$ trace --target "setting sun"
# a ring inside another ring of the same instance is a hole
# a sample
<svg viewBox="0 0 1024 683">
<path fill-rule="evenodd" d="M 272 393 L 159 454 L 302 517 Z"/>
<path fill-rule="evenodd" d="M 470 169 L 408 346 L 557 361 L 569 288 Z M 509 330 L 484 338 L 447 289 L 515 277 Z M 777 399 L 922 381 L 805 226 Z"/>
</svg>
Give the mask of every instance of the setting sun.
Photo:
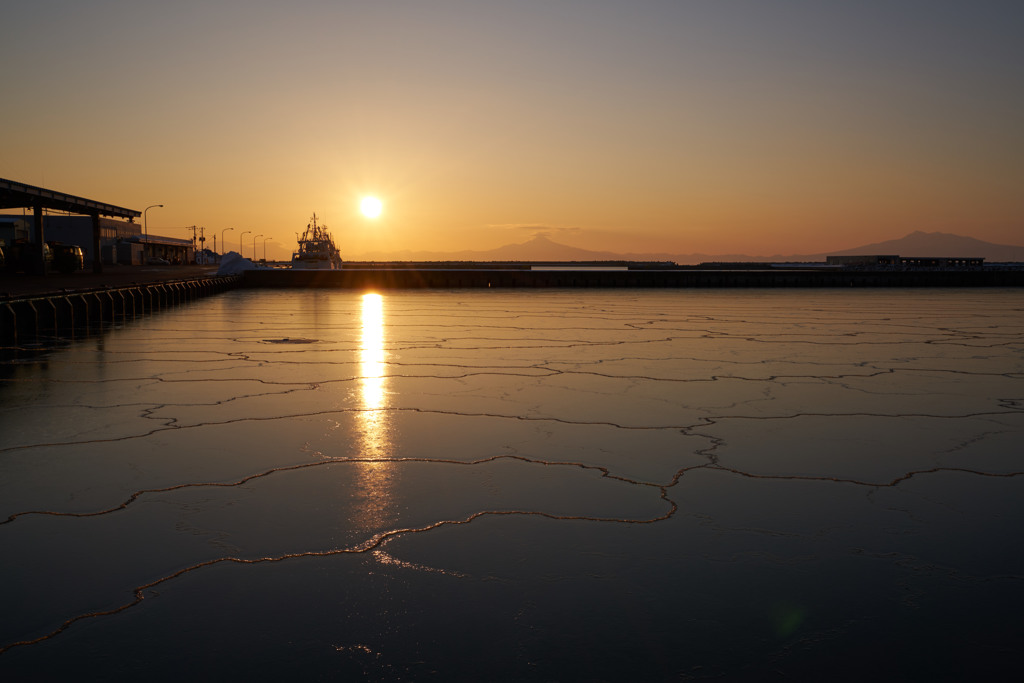
<svg viewBox="0 0 1024 683">
<path fill-rule="evenodd" d="M 375 219 L 381 215 L 383 207 L 382 201 L 376 197 L 366 196 L 360 202 L 360 210 L 363 215 L 368 218 Z"/>
</svg>

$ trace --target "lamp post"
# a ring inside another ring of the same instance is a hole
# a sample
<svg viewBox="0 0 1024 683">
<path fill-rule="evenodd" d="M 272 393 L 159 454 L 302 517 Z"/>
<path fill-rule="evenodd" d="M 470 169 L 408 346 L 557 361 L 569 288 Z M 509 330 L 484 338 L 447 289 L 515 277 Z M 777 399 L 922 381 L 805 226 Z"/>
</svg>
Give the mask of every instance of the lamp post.
<svg viewBox="0 0 1024 683">
<path fill-rule="evenodd" d="M 146 253 L 148 250 L 148 234 L 147 217 L 147 213 L 150 208 L 163 208 L 164 205 L 160 204 L 152 205 L 146 207 L 143 212 L 144 222 L 144 240 L 145 244 L 144 248 L 143 261 L 145 262 L 147 258 Z"/>
<path fill-rule="evenodd" d="M 259 234 L 253 237 L 253 261 L 257 261 L 256 243 L 258 238 L 263 236 L 261 235 L 263 234 Z"/>
<path fill-rule="evenodd" d="M 224 239 L 224 234 L 227 230 L 231 230 L 235 228 L 230 227 L 228 228 L 222 229 L 221 234 L 221 248 L 226 250 L 226 243 Z"/>
<path fill-rule="evenodd" d="M 240 236 L 240 254 L 244 259 L 244 236 L 252 232 L 253 231 L 243 231 Z"/>
<path fill-rule="evenodd" d="M 269 237 L 265 237 L 263 241 L 263 252 L 264 256 L 263 257 L 263 261 L 266 262 L 266 242 L 270 239 L 272 238 Z"/>
</svg>

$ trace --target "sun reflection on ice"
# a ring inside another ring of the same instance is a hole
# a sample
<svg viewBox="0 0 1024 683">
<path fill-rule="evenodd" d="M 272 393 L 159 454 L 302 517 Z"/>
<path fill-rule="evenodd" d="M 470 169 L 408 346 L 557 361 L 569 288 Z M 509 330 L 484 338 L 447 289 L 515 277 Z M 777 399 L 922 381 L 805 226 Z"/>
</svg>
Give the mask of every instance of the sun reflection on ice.
<svg viewBox="0 0 1024 683">
<path fill-rule="evenodd" d="M 358 414 L 360 441 L 360 457 L 369 461 L 389 457 L 392 449 L 388 408 L 384 322 L 384 300 L 380 294 L 368 293 L 362 296 L 361 317 L 361 331 L 359 351 L 360 369 L 359 383 L 361 410 Z M 390 512 L 392 495 L 391 491 L 396 474 L 393 463 L 376 461 L 361 463 L 357 472 L 357 502 L 355 512 L 361 523 L 369 527 L 378 527 L 394 520 Z"/>
<path fill-rule="evenodd" d="M 371 293 L 363 295 L 362 302 L 360 357 L 361 391 L 364 410 L 375 411 L 385 407 L 385 365 L 383 296 Z"/>
</svg>

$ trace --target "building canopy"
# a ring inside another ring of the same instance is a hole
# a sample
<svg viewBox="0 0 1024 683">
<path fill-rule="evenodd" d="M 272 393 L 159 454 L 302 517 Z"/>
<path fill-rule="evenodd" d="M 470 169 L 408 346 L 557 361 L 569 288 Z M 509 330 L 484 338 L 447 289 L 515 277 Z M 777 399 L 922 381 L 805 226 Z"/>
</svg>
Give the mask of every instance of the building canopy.
<svg viewBox="0 0 1024 683">
<path fill-rule="evenodd" d="M 131 219 L 141 216 L 141 212 L 101 202 L 0 178 L 0 209 L 29 207 L 47 209 L 72 213 Z"/>
</svg>

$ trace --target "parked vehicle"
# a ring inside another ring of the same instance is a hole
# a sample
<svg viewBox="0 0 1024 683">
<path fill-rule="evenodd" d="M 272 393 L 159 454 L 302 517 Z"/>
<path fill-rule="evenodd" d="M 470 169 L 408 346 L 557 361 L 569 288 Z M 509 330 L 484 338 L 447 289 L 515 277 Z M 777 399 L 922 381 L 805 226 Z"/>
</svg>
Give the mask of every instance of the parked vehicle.
<svg viewBox="0 0 1024 683">
<path fill-rule="evenodd" d="M 52 255 L 52 262 L 55 269 L 63 273 L 70 273 L 84 269 L 84 255 L 81 246 L 51 242 L 49 245 Z"/>
<path fill-rule="evenodd" d="M 13 272 L 35 272 L 37 255 L 33 244 L 23 239 L 16 239 L 9 246 L 5 254 L 7 267 Z M 49 243 L 43 243 L 43 257 L 48 268 L 53 267 L 53 253 Z"/>
</svg>

